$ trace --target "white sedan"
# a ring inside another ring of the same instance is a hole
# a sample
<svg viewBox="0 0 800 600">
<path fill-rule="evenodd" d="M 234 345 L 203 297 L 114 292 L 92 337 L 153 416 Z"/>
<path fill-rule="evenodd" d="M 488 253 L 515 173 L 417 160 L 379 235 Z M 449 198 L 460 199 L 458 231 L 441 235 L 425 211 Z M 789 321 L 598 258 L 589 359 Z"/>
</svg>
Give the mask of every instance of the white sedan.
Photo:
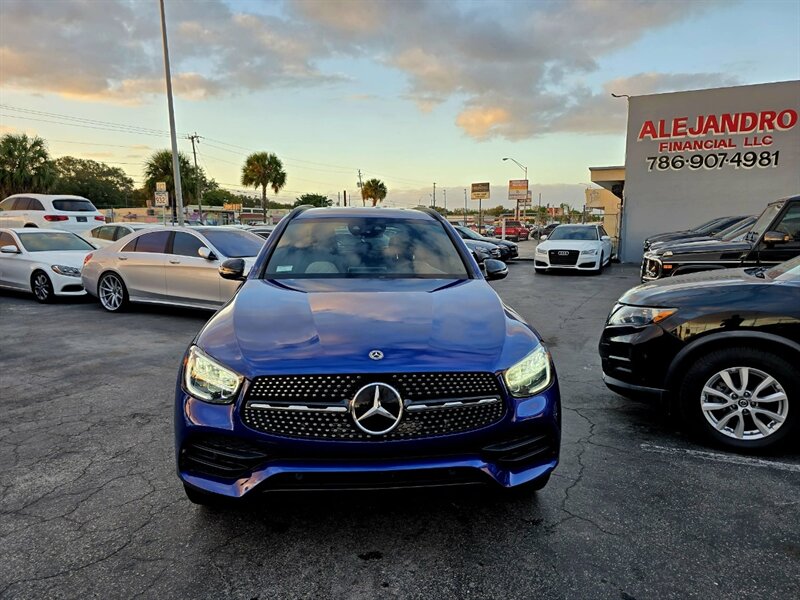
<svg viewBox="0 0 800 600">
<path fill-rule="evenodd" d="M 156 227 L 160 225 L 155 223 L 127 222 L 129 223 L 110 223 L 96 227 L 90 230 L 83 232 L 81 236 L 98 248 L 109 246 L 118 240 L 130 234 L 142 229 Z"/>
<path fill-rule="evenodd" d="M 607 234 L 602 226 L 598 224 L 579 224 L 574 225 L 558 225 L 549 236 L 543 236 L 535 251 L 534 269 L 537 273 L 546 271 L 550 269 L 564 269 L 590 271 L 598 273 L 611 262 L 612 248 L 611 238 Z"/>
<path fill-rule="evenodd" d="M 44 303 L 52 301 L 55 296 L 81 296 L 86 294 L 81 281 L 81 270 L 85 256 L 95 248 L 75 233 L 50 229 L 24 228 L 0 228 L 0 287 L 33 293 L 37 301 Z"/>
</svg>

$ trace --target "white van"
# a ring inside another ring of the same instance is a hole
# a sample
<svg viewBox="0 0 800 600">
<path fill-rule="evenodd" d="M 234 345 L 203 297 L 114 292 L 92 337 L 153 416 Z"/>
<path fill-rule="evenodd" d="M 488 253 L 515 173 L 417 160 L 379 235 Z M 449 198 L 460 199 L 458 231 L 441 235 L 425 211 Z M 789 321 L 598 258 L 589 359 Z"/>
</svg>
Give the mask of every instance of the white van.
<svg viewBox="0 0 800 600">
<path fill-rule="evenodd" d="M 88 199 L 79 196 L 63 195 L 23 194 L 15 194 L 0 202 L 0 226 L 9 228 L 22 227 L 54 228 L 79 233 L 92 228 L 105 221 L 105 218 Z"/>
</svg>

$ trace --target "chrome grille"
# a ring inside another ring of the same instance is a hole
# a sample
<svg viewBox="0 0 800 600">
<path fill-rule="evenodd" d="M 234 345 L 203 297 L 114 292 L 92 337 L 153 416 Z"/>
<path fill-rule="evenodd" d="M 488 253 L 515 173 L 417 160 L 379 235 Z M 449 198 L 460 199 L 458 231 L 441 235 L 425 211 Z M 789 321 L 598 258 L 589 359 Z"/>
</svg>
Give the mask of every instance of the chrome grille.
<svg viewBox="0 0 800 600">
<path fill-rule="evenodd" d="M 434 437 L 481 429 L 499 421 L 505 413 L 505 404 L 500 398 L 485 398 L 476 400 L 467 400 L 448 403 L 409 403 L 398 426 L 388 434 L 376 436 L 369 435 L 356 428 L 349 412 L 340 410 L 333 411 L 322 410 L 318 407 L 296 405 L 292 407 L 268 406 L 261 402 L 246 403 L 241 412 L 242 421 L 248 426 L 261 432 L 288 437 L 328 440 L 377 441 Z"/>
</svg>

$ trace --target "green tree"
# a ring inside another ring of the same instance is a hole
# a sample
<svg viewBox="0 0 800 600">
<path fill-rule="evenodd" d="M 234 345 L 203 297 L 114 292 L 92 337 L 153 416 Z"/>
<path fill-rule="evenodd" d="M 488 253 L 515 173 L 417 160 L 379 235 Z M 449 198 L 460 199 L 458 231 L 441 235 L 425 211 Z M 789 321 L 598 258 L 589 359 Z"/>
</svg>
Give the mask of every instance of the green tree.
<svg viewBox="0 0 800 600">
<path fill-rule="evenodd" d="M 145 162 L 144 175 L 144 187 L 150 200 L 154 195 L 156 182 L 162 181 L 166 183 L 167 190 L 170 195 L 170 203 L 175 206 L 175 191 L 173 173 L 172 154 L 171 150 L 161 150 L 156 152 Z M 184 204 L 192 203 L 197 201 L 197 186 L 199 178 L 201 194 L 207 190 L 219 188 L 214 180 L 209 180 L 201 167 L 195 168 L 190 162 L 188 156 L 179 151 L 179 166 L 181 177 L 182 191 Z"/>
<path fill-rule="evenodd" d="M 11 194 L 24 192 L 37 193 L 49 192 L 55 181 L 54 167 L 47 150 L 45 141 L 37 136 L 29 137 L 25 134 L 5 134 L 0 139 L 0 196 L 4 197 Z"/>
<path fill-rule="evenodd" d="M 327 196 L 320 194 L 306 193 L 297 198 L 293 205 L 294 207 L 306 205 L 309 205 L 317 207 L 328 207 L 332 205 L 332 201 Z"/>
<path fill-rule="evenodd" d="M 506 210 L 505 206 L 500 205 L 486 210 L 485 213 L 495 217 L 499 217 L 503 215 Z"/>
<path fill-rule="evenodd" d="M 99 208 L 116 207 L 129 205 L 133 190 L 133 180 L 121 169 L 96 161 L 68 156 L 57 158 L 54 164 L 57 179 L 54 188 L 60 193 L 83 196 L 89 199 Z"/>
<path fill-rule="evenodd" d="M 365 204 L 367 199 L 372 200 L 372 207 L 376 206 L 378 202 L 384 200 L 387 194 L 387 189 L 385 184 L 378 179 L 373 178 L 364 182 L 361 190 L 362 200 Z"/>
<path fill-rule="evenodd" d="M 203 206 L 222 206 L 227 203 L 242 203 L 241 198 L 237 195 L 223 189 L 218 188 L 206 191 L 203 195 Z"/>
<path fill-rule="evenodd" d="M 262 205 L 263 219 L 266 224 L 269 210 L 266 194 L 268 186 L 276 195 L 286 185 L 286 175 L 281 161 L 275 154 L 264 152 L 258 152 L 248 155 L 242 168 L 241 184 L 248 187 L 261 188 L 262 194 Z"/>
</svg>

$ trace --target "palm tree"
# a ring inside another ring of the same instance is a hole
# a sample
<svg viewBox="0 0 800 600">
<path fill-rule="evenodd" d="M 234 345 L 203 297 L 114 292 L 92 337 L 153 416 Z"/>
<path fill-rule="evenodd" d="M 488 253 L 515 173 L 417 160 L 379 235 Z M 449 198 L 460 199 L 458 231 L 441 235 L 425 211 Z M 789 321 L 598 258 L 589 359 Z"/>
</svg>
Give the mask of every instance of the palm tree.
<svg viewBox="0 0 800 600">
<path fill-rule="evenodd" d="M 0 197 L 22 192 L 40 193 L 49 191 L 56 178 L 55 169 L 47 150 L 45 141 L 37 136 L 29 138 L 26 134 L 6 134 L 0 140 Z"/>
<path fill-rule="evenodd" d="M 373 178 L 364 182 L 361 191 L 362 199 L 364 202 L 368 199 L 372 199 L 372 207 L 376 206 L 378 202 L 382 201 L 387 196 L 387 189 L 385 184 L 381 180 Z"/>
<path fill-rule="evenodd" d="M 267 188 L 271 188 L 276 195 L 286 185 L 286 175 L 281 161 L 275 154 L 264 152 L 257 152 L 249 155 L 246 159 L 242 169 L 241 184 L 248 187 L 261 188 L 262 194 L 262 203 L 263 221 L 267 222 L 269 211 L 266 194 Z"/>
</svg>

